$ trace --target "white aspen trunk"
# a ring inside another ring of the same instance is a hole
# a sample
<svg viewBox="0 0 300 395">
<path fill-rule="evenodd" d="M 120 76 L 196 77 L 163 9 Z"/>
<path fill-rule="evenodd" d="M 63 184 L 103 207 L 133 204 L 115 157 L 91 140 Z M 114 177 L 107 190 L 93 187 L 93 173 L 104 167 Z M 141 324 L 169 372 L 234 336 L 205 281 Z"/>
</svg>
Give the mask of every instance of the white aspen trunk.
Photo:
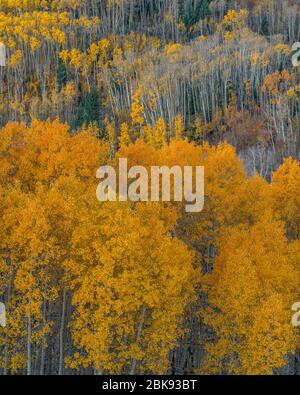
<svg viewBox="0 0 300 395">
<path fill-rule="evenodd" d="M 143 306 L 141 321 L 140 321 L 137 333 L 136 342 L 138 344 L 140 339 L 144 323 L 146 310 L 146 306 Z M 135 358 L 132 362 L 131 366 L 130 375 L 135 375 L 137 363 L 137 361 Z"/>
<path fill-rule="evenodd" d="M 61 321 L 59 339 L 59 375 L 61 375 L 63 374 L 64 362 L 64 328 L 65 320 L 66 300 L 66 289 L 64 286 L 63 293 L 62 310 L 61 317 Z"/>
<path fill-rule="evenodd" d="M 8 355 L 8 347 L 7 343 L 8 341 L 8 337 L 6 333 L 5 340 L 6 338 L 5 351 L 5 355 L 4 359 L 5 359 L 3 375 L 7 375 Z M 11 292 L 12 286 L 12 274 L 10 277 L 8 292 L 7 299 L 6 314 L 8 314 L 8 310 L 7 306 L 9 305 Z"/>
<path fill-rule="evenodd" d="M 31 311 L 29 311 L 28 321 L 27 330 L 27 375 L 31 375 Z M 30 305 L 30 300 L 29 303 Z"/>
<path fill-rule="evenodd" d="M 39 375 L 44 375 L 44 371 L 45 355 L 45 338 L 43 337 L 42 341 L 41 348 L 40 371 Z M 46 302 L 44 299 L 43 306 L 43 323 L 45 326 L 46 318 Z"/>
</svg>

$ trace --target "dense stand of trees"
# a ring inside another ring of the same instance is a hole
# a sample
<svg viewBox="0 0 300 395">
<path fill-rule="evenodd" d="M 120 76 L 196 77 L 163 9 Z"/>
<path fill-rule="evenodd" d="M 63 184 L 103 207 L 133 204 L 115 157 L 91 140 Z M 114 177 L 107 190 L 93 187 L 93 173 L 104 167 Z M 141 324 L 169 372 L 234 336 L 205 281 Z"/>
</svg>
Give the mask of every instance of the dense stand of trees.
<svg viewBox="0 0 300 395">
<path fill-rule="evenodd" d="M 1 68 L 0 101 L 0 112 L 3 126 L 8 120 L 23 120 L 28 124 L 32 118 L 46 119 L 59 117 L 61 121 L 68 122 L 74 130 L 91 122 L 97 123 L 103 135 L 106 122 L 115 122 L 117 127 L 129 118 L 131 104 L 136 96 L 143 107 L 145 124 L 153 125 L 160 117 L 172 125 L 176 116 L 181 113 L 186 130 L 197 129 L 191 138 L 208 139 L 213 142 L 226 138 L 236 146 L 246 160 L 250 171 L 258 171 L 263 175 L 269 175 L 287 155 L 297 156 L 299 148 L 299 73 L 291 67 L 291 45 L 300 38 L 300 15 L 298 2 L 273 0 L 259 1 L 159 0 L 67 1 L 1 1 L 0 6 L 0 38 L 7 46 L 9 68 Z M 245 131 L 229 136 L 224 130 L 240 129 L 240 123 L 245 125 Z M 259 133 L 254 125 L 261 125 Z M 230 106 L 234 113 L 226 111 Z M 237 125 L 233 125 L 235 114 Z"/>
<path fill-rule="evenodd" d="M 90 127 L 71 135 L 68 126 L 55 122 L 34 121 L 28 129 L 24 124 L 10 123 L 1 131 L 0 213 L 1 217 L 1 298 L 7 306 L 7 328 L 0 328 L 0 367 L 2 373 L 54 374 L 77 373 L 207 373 L 269 373 L 289 365 L 289 355 L 296 355 L 299 345 L 297 331 L 291 324 L 291 305 L 298 299 L 300 282 L 299 257 L 300 163 L 290 158 L 274 173 L 271 185 L 258 175 L 248 176 L 231 145 L 223 143 L 213 148 L 206 143 L 198 146 L 182 138 L 182 122 L 177 121 L 176 131 L 167 142 L 165 129 L 159 124 L 147 135 L 131 144 L 128 130 L 124 126 L 119 149 L 112 158 L 110 144 L 97 138 L 95 128 Z M 127 157 L 129 166 L 137 163 L 147 168 L 153 165 L 205 166 L 205 210 L 198 214 L 187 214 L 182 204 L 142 203 L 99 203 L 95 196 L 96 187 L 95 168 L 108 162 L 117 167 L 119 157 Z"/>
<path fill-rule="evenodd" d="M 291 45 L 300 39 L 300 8 L 298 1 L 256 0 L 227 1 L 218 0 L 0 0 L 0 40 L 7 46 L 7 66 L 0 68 L 0 300 L 6 303 L 8 326 L 0 329 L 0 374 L 200 373 L 249 374 L 281 372 L 299 373 L 298 352 L 300 345 L 297 331 L 291 326 L 291 306 L 299 297 L 300 178 L 299 151 L 300 146 L 299 69 L 291 67 Z M 206 188 L 205 210 L 199 214 L 187 215 L 181 205 L 143 204 L 100 204 L 95 197 L 97 168 L 102 164 L 118 164 L 118 157 L 127 157 L 131 164 L 154 165 L 205 165 Z"/>
</svg>

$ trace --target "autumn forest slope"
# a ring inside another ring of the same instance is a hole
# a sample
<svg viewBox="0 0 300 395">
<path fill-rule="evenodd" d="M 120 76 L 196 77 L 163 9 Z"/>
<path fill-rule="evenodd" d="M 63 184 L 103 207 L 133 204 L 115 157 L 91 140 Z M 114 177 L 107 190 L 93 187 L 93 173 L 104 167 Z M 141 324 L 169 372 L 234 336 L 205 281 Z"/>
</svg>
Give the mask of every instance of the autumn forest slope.
<svg viewBox="0 0 300 395">
<path fill-rule="evenodd" d="M 0 298 L 7 306 L 7 326 L 0 329 L 0 374 L 142 374 L 146 373 L 191 374 L 299 374 L 299 333 L 291 324 L 291 306 L 299 300 L 300 284 L 300 84 L 299 69 L 292 66 L 292 44 L 300 40 L 300 4 L 298 0 L 236 0 L 0 0 L 0 41 L 6 45 L 7 65 L 0 68 Z M 99 203 L 96 199 L 96 171 L 103 163 L 117 166 L 119 157 L 127 157 L 130 165 L 205 166 L 205 209 L 199 214 L 187 214 L 181 204 L 141 203 Z"/>
</svg>

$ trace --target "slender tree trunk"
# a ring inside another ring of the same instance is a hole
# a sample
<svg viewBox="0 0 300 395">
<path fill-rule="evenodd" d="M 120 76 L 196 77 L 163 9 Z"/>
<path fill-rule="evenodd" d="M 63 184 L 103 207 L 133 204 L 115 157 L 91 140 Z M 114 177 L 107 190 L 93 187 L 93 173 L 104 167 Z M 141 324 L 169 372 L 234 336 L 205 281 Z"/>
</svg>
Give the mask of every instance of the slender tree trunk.
<svg viewBox="0 0 300 395">
<path fill-rule="evenodd" d="M 31 311 L 29 311 L 28 321 L 27 334 L 27 375 L 31 375 Z"/>
<path fill-rule="evenodd" d="M 41 347 L 41 351 L 40 368 L 40 375 L 44 375 L 44 371 L 45 355 L 45 337 L 43 337 Z M 43 323 L 45 326 L 46 320 L 46 302 L 44 299 L 43 306 Z"/>
<path fill-rule="evenodd" d="M 61 320 L 60 330 L 59 341 L 59 375 L 61 375 L 63 374 L 64 362 L 64 327 L 65 321 L 66 301 L 66 289 L 64 286 L 63 293 L 62 307 Z"/>
<path fill-rule="evenodd" d="M 143 306 L 141 321 L 140 321 L 137 333 L 136 342 L 138 344 L 140 339 L 144 323 L 146 310 L 146 306 Z M 130 375 L 135 375 L 137 363 L 137 361 L 135 358 L 132 362 L 130 373 Z"/>
<path fill-rule="evenodd" d="M 7 341 L 8 343 L 8 336 L 6 333 L 5 338 L 5 348 L 4 365 L 4 369 L 3 374 L 6 375 L 7 375 L 8 355 L 9 352 L 8 347 Z M 6 310 L 6 316 L 8 313 L 8 307 L 10 300 L 11 291 L 12 287 L 12 276 L 11 274 L 9 282 L 9 286 L 7 295 Z M 8 259 L 9 261 L 9 258 Z"/>
</svg>

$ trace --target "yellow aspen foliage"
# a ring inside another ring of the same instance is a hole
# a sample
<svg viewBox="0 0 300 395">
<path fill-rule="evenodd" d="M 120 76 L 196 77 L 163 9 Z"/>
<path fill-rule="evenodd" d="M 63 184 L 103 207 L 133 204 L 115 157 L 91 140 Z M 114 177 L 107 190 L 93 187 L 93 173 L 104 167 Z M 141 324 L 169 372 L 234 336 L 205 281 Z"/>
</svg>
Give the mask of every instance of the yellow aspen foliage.
<svg viewBox="0 0 300 395">
<path fill-rule="evenodd" d="M 156 209 L 150 205 L 139 205 L 132 210 L 128 205 L 105 204 L 94 209 L 73 235 L 73 249 L 67 271 L 75 274 L 73 303 L 76 310 L 72 324 L 73 339 L 76 346 L 86 353 L 77 353 L 66 361 L 74 368 L 81 366 L 93 366 L 96 371 L 111 373 L 129 372 L 133 373 L 149 371 L 164 373 L 168 367 L 168 353 L 176 344 L 177 335 L 181 332 L 181 327 L 184 307 L 193 295 L 194 271 L 192 264 L 192 255 L 184 244 L 168 235 Z M 93 244 L 89 242 L 91 231 L 97 236 Z"/>
<path fill-rule="evenodd" d="M 127 145 L 131 144 L 131 139 L 128 125 L 126 123 L 122 123 L 120 128 L 120 132 L 119 143 L 120 147 L 125 146 L 129 146 Z"/>
<path fill-rule="evenodd" d="M 280 54 L 289 55 L 291 51 L 290 47 L 288 45 L 281 43 L 280 43 L 276 45 L 274 49 L 275 49 L 275 52 Z"/>
<path fill-rule="evenodd" d="M 222 23 L 223 27 L 231 31 L 239 29 L 245 26 L 246 19 L 248 15 L 248 11 L 245 9 L 241 9 L 239 12 L 234 10 L 229 10 L 227 14 L 224 17 Z"/>
<path fill-rule="evenodd" d="M 240 33 L 240 30 L 246 27 L 246 24 L 248 13 L 249 12 L 245 9 L 241 9 L 239 12 L 235 10 L 229 10 L 227 14 L 225 15 L 221 24 L 221 27 L 225 28 L 224 37 L 225 42 L 229 42 L 237 38 Z M 220 30 L 220 25 L 219 28 Z"/>
<path fill-rule="evenodd" d="M 110 45 L 110 41 L 106 38 L 105 38 L 101 40 L 100 40 L 98 44 L 99 49 L 102 56 L 102 57 L 107 54 L 106 53 Z"/>
<path fill-rule="evenodd" d="M 153 139 L 153 144 L 155 148 L 160 148 L 165 144 L 167 143 L 167 131 L 165 121 L 162 119 L 164 118 L 161 118 L 157 120 L 154 130 Z"/>
<path fill-rule="evenodd" d="M 137 90 L 137 92 L 135 92 L 132 98 L 131 112 L 131 116 L 132 124 L 137 126 L 141 126 L 144 122 L 144 109 L 142 104 L 141 103 L 140 98 L 140 94 Z"/>
<path fill-rule="evenodd" d="M 129 129 L 126 123 L 122 124 L 123 137 L 114 159 L 108 160 L 111 153 L 109 144 L 97 139 L 98 129 L 92 123 L 72 136 L 67 125 L 49 121 L 43 122 L 35 120 L 30 127 L 12 122 L 1 130 L 0 151 L 0 214 L 4 224 L 0 228 L 0 283 L 2 297 L 10 288 L 8 325 L 0 333 L 0 366 L 12 372 L 18 372 L 27 367 L 28 351 L 45 348 L 55 326 L 52 319 L 44 314 L 45 306 L 58 303 L 63 292 L 67 291 L 73 306 L 70 325 L 75 352 L 62 357 L 71 369 L 90 368 L 103 373 L 166 373 L 170 367 L 169 355 L 184 334 L 185 311 L 195 300 L 197 287 L 207 294 L 208 306 L 200 306 L 200 314 L 212 331 L 214 341 L 206 344 L 207 359 L 202 368 L 203 372 L 218 373 L 257 374 L 271 373 L 285 365 L 289 353 L 295 352 L 297 345 L 296 333 L 290 323 L 290 306 L 297 300 L 299 279 L 298 261 L 299 257 L 298 189 L 300 173 L 298 161 L 288 159 L 274 175 L 271 185 L 257 175 L 249 178 L 232 145 L 225 143 L 212 147 L 205 143 L 199 146 L 180 139 L 174 139 L 167 145 L 165 122 L 159 119 L 155 127 L 148 127 L 149 141 L 140 138 L 132 145 L 128 139 Z M 99 203 L 95 195 L 95 171 L 101 164 L 111 164 L 118 168 L 118 158 L 128 158 L 128 167 L 143 165 L 148 171 L 153 164 L 163 166 L 205 166 L 205 206 L 203 212 L 193 215 L 185 213 L 182 204 L 142 203 Z M 116 130 L 114 122 L 106 123 L 111 145 L 116 146 Z"/>
<path fill-rule="evenodd" d="M 74 85 L 72 82 L 68 81 L 66 85 L 63 89 L 62 95 L 63 93 L 64 97 L 64 98 L 67 104 L 70 105 L 73 103 L 74 103 L 75 97 L 76 99 L 77 93 Z"/>
<path fill-rule="evenodd" d="M 83 55 L 80 50 L 73 48 L 75 49 L 72 49 L 69 55 L 70 63 L 70 64 L 74 66 L 78 69 L 83 66 L 84 53 Z"/>
<path fill-rule="evenodd" d="M 95 190 L 94 178 L 96 169 L 102 162 L 107 162 L 109 153 L 108 145 L 99 141 L 86 129 L 72 137 L 67 126 L 54 122 L 44 122 L 34 121 L 28 129 L 24 124 L 10 123 L 1 131 L 0 156 L 1 160 L 0 183 L 0 192 L 5 187 L 7 193 L 0 196 L 0 209 L 3 219 L 2 234 L 0 249 L 1 259 L 6 265 L 0 265 L 1 295 L 6 294 L 9 288 L 9 297 L 7 301 L 8 321 L 7 327 L 0 332 L 0 366 L 13 372 L 24 369 L 28 360 L 28 348 L 32 350 L 37 347 L 47 347 L 46 337 L 51 333 L 52 322 L 43 313 L 45 304 L 56 302 L 65 283 L 63 265 L 70 253 L 70 242 L 73 230 L 77 223 L 78 207 L 83 204 L 82 199 L 85 194 L 92 195 Z"/>
<path fill-rule="evenodd" d="M 217 147 L 211 147 L 207 144 L 200 146 L 194 146 L 186 141 L 173 141 L 170 146 L 176 153 L 175 159 L 184 165 L 195 166 L 204 166 L 205 172 L 205 202 L 203 212 L 191 215 L 185 213 L 179 223 L 177 231 L 178 236 L 183 238 L 188 245 L 192 246 L 196 245 L 199 252 L 199 260 L 202 262 L 204 269 L 210 272 L 213 264 L 214 255 L 218 245 L 218 239 L 223 228 L 238 223 L 245 221 L 250 221 L 251 217 L 250 213 L 245 212 L 246 207 L 251 207 L 251 203 L 245 207 L 242 201 L 247 201 L 248 192 L 245 186 L 246 180 L 246 175 L 242 163 L 238 158 L 233 148 L 227 144 L 222 144 Z M 245 197 L 241 201 L 241 189 L 247 192 Z M 241 212 L 236 211 L 238 206 Z M 253 195 L 255 199 L 255 191 Z"/>
<path fill-rule="evenodd" d="M 96 43 L 92 43 L 88 50 L 87 60 L 88 64 L 91 64 L 97 60 L 97 57 L 99 52 L 99 48 L 97 44 Z"/>
<path fill-rule="evenodd" d="M 111 146 L 112 151 L 114 152 L 115 148 L 115 146 L 117 143 L 117 132 L 116 128 L 115 123 L 114 121 L 106 121 L 105 130 L 105 134 Z"/>
<path fill-rule="evenodd" d="M 9 62 L 11 67 L 15 67 L 18 66 L 22 59 L 22 52 L 21 50 L 17 50 L 12 56 L 11 54 L 10 60 Z"/>
<path fill-rule="evenodd" d="M 293 82 L 294 78 L 287 69 L 279 72 L 275 72 L 266 76 L 264 83 L 261 89 L 263 93 L 264 92 L 268 93 L 272 96 L 276 96 L 284 90 L 287 90 L 289 87 L 291 82 Z"/>
<path fill-rule="evenodd" d="M 289 157 L 278 170 L 273 174 L 271 188 L 271 193 L 273 205 L 276 214 L 286 225 L 287 236 L 291 239 L 300 239 L 300 167 L 299 162 Z"/>
<path fill-rule="evenodd" d="M 170 44 L 166 45 L 165 50 L 166 55 L 172 55 L 177 52 L 182 48 L 181 44 L 177 43 L 175 44 Z"/>
<path fill-rule="evenodd" d="M 31 37 L 30 40 L 30 45 L 32 52 L 34 52 L 39 48 L 40 48 L 41 43 L 34 37 Z"/>
<path fill-rule="evenodd" d="M 97 138 L 99 135 L 99 129 L 96 123 L 90 122 L 87 126 L 83 126 L 81 130 L 81 133 L 86 132 L 86 133 L 91 135 L 92 137 Z M 108 157 L 108 155 L 105 156 Z"/>
<path fill-rule="evenodd" d="M 69 54 L 67 50 L 64 50 L 59 53 L 59 58 L 63 60 L 64 63 L 67 63 L 68 57 L 69 59 Z"/>
<path fill-rule="evenodd" d="M 287 97 L 290 99 L 297 100 L 298 98 L 298 97 L 300 90 L 300 84 L 299 84 L 294 87 L 287 90 Z"/>
<path fill-rule="evenodd" d="M 228 229 L 221 239 L 219 247 L 220 251 L 216 259 L 214 272 L 208 280 L 209 284 L 209 291 L 208 308 L 205 314 L 205 322 L 212 327 L 217 341 L 207 347 L 207 364 L 205 368 L 212 373 L 220 372 L 234 374 L 271 374 L 276 369 L 281 367 L 288 362 L 286 358 L 289 352 L 295 351 L 297 347 L 297 340 L 296 333 L 290 322 L 290 308 L 297 294 L 298 280 L 298 275 L 295 269 L 294 255 L 290 254 L 283 223 L 272 220 L 272 213 L 266 212 L 264 218 L 253 226 L 241 226 Z"/>
<path fill-rule="evenodd" d="M 175 138 L 176 140 L 180 140 L 183 139 L 184 127 L 183 119 L 181 115 L 178 115 L 175 119 Z"/>
<path fill-rule="evenodd" d="M 297 65 L 297 43 L 299 8 L 296 0 L 188 1 L 162 0 L 0 0 L 0 130 L 0 302 L 5 304 L 7 325 L 0 328 L 0 374 L 68 374 L 78 368 L 79 373 L 110 374 L 194 374 L 200 365 L 202 374 L 270 374 L 298 370 L 299 334 L 291 324 L 291 306 L 300 298 L 300 169 L 299 158 L 299 75 Z M 128 177 L 145 201 L 98 202 L 96 192 L 100 165 L 111 166 L 116 170 L 116 187 L 120 189 L 121 176 L 117 177 L 121 158 L 127 158 L 128 168 L 142 165 L 143 181 Z M 204 167 L 204 209 L 200 212 L 188 214 L 185 200 L 180 201 L 177 182 L 185 166 Z M 146 202 L 153 190 L 150 177 L 152 166 L 170 170 L 170 181 L 164 173 L 159 179 L 161 199 L 163 179 L 170 182 L 170 202 Z"/>
<path fill-rule="evenodd" d="M 234 38 L 234 33 L 231 31 L 226 31 L 224 34 L 224 36 L 225 42 L 229 42 L 233 40 Z"/>
<path fill-rule="evenodd" d="M 154 129 L 152 125 L 146 125 L 141 128 L 141 137 L 148 145 L 153 146 L 154 142 L 153 140 L 154 138 Z"/>
</svg>

